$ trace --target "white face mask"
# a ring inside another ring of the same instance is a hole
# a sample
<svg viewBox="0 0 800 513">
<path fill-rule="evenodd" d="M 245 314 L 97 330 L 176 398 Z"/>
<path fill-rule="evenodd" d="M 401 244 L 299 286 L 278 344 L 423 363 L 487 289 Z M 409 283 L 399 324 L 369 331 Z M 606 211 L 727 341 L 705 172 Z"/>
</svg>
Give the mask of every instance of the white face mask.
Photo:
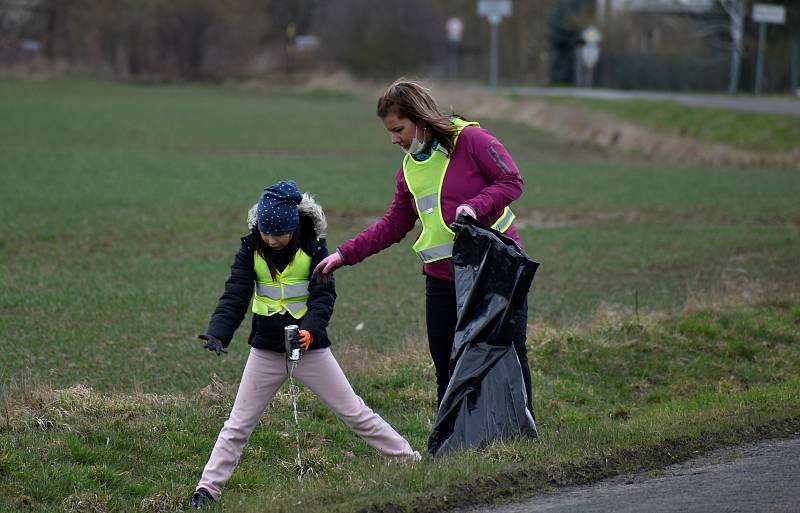
<svg viewBox="0 0 800 513">
<path fill-rule="evenodd" d="M 417 127 L 415 123 L 415 133 L 407 151 L 401 146 L 404 152 L 410 155 L 414 155 L 420 153 L 425 147 L 425 138 L 427 127 L 424 127 L 422 140 L 417 140 Z"/>
</svg>

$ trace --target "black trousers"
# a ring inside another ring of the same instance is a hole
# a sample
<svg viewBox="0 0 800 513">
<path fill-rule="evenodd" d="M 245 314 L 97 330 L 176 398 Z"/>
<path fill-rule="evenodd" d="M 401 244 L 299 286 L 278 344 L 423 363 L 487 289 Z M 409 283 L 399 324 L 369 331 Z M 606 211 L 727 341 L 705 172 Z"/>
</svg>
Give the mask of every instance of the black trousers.
<svg viewBox="0 0 800 513">
<path fill-rule="evenodd" d="M 448 384 L 450 375 L 449 362 L 454 339 L 455 329 L 457 318 L 455 287 L 453 282 L 430 277 L 426 277 L 426 319 L 429 347 L 430 353 L 435 367 L 437 384 L 437 407 L 441 402 Z M 527 406 L 533 415 L 530 371 L 527 357 L 526 340 L 527 312 L 527 299 L 524 306 L 518 315 L 513 340 L 514 347 L 521 365 L 524 383 L 527 395 Z"/>
</svg>

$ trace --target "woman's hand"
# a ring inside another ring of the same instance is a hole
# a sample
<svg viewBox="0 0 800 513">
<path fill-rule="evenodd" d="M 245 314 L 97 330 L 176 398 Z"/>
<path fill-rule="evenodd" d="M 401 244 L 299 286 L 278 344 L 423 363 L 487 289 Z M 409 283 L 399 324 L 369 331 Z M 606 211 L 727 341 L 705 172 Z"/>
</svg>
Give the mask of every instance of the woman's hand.
<svg viewBox="0 0 800 513">
<path fill-rule="evenodd" d="M 328 281 L 335 270 L 343 265 L 342 257 L 337 251 L 324 258 L 315 268 L 313 273 L 316 277 L 318 275 L 322 281 Z"/>
<path fill-rule="evenodd" d="M 456 218 L 462 213 L 477 220 L 477 215 L 474 209 L 470 206 L 466 204 L 460 204 L 456 209 L 455 214 Z"/>
</svg>

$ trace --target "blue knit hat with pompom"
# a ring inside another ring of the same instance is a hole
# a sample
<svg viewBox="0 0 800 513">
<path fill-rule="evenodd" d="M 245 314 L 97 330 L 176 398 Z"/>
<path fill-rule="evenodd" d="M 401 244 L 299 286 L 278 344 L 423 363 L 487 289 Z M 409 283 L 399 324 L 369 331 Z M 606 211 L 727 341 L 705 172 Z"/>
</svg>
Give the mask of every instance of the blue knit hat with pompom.
<svg viewBox="0 0 800 513">
<path fill-rule="evenodd" d="M 259 232 L 273 234 L 282 234 L 294 231 L 299 224 L 298 204 L 302 201 L 302 196 L 293 180 L 281 181 L 266 188 L 262 192 L 258 202 L 257 211 L 257 221 Z"/>
</svg>

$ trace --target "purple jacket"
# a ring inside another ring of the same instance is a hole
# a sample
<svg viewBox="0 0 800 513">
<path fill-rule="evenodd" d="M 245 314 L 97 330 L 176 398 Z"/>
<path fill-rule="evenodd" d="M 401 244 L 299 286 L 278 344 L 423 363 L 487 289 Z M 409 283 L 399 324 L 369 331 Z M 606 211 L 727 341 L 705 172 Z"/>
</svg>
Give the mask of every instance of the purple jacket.
<svg viewBox="0 0 800 513">
<path fill-rule="evenodd" d="M 443 218 L 449 226 L 455 218 L 455 209 L 462 204 L 467 204 L 473 208 L 482 224 L 490 225 L 499 217 L 503 209 L 522 194 L 524 184 L 516 164 L 501 143 L 488 131 L 475 126 L 467 126 L 462 130 L 453 153 L 442 187 L 441 202 Z M 354 238 L 343 243 L 338 249 L 345 265 L 353 265 L 401 240 L 414 226 L 418 218 L 415 201 L 407 186 L 401 167 L 396 176 L 396 189 L 392 203 L 383 217 Z M 436 278 L 453 281 L 451 258 L 423 265 L 423 274 Z M 512 224 L 505 233 L 521 245 L 516 227 Z"/>
</svg>

